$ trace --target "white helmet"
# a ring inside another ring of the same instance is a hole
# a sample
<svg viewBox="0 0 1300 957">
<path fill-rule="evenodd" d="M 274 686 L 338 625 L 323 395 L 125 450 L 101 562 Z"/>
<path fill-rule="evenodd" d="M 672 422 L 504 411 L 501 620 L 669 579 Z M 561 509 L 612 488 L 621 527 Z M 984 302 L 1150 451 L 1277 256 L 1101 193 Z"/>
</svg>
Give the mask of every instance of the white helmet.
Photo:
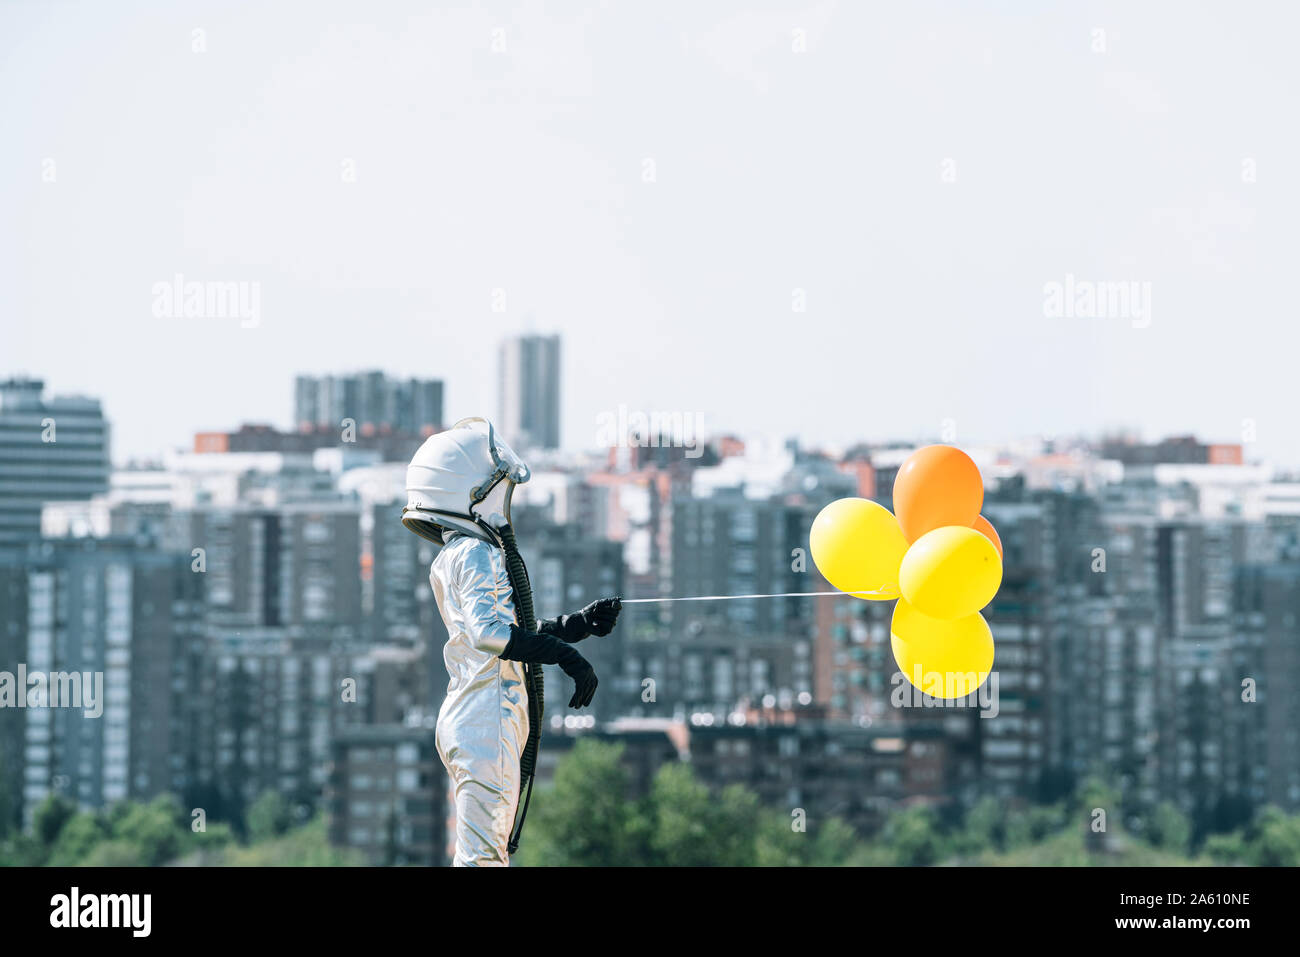
<svg viewBox="0 0 1300 957">
<path fill-rule="evenodd" d="M 449 429 L 429 437 L 415 454 L 408 468 L 406 482 L 408 502 L 403 511 L 402 522 L 407 528 L 425 538 L 442 545 L 444 529 L 455 529 L 482 538 L 490 537 L 483 527 L 484 521 L 493 528 L 509 523 L 511 498 L 514 486 L 528 482 L 530 469 L 496 434 L 492 424 L 485 418 L 473 417 L 460 420 Z"/>
</svg>

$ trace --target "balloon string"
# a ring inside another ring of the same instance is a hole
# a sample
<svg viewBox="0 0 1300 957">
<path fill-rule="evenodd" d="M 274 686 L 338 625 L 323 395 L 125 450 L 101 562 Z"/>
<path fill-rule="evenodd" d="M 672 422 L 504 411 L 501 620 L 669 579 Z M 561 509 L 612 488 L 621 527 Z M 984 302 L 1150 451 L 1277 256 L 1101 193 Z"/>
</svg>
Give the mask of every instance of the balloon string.
<svg viewBox="0 0 1300 957">
<path fill-rule="evenodd" d="M 870 591 L 828 591 L 762 594 L 728 595 L 621 599 L 622 604 L 658 603 L 679 602 L 778 598 L 799 597 L 833 597 L 847 595 L 874 595 L 886 597 L 896 597 L 896 592 L 885 590 L 872 590 Z"/>
</svg>

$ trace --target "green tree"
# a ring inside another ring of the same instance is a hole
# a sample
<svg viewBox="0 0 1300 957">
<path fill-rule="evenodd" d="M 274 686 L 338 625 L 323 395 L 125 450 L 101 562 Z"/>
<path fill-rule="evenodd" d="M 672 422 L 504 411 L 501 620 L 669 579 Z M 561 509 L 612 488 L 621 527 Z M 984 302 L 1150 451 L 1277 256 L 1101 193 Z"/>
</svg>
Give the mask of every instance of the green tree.
<svg viewBox="0 0 1300 957">
<path fill-rule="evenodd" d="M 1084 847 L 1092 854 L 1102 854 L 1117 847 L 1116 837 L 1121 828 L 1120 790 L 1099 771 L 1095 771 L 1086 780 L 1076 796 L 1074 818 L 1084 837 Z M 1104 829 L 1096 830 L 1093 825 L 1103 820 L 1096 812 L 1104 813 Z"/>
<path fill-rule="evenodd" d="M 63 828 L 77 813 L 76 804 L 61 795 L 49 794 L 42 800 L 33 813 L 33 832 L 36 839 L 47 852 L 57 840 Z"/>
<path fill-rule="evenodd" d="M 1203 848 L 1204 854 L 1217 864 L 1236 864 L 1245 863 L 1248 856 L 1248 848 L 1243 833 L 1240 830 L 1221 834 L 1213 834 L 1207 837 Z"/>
<path fill-rule="evenodd" d="M 231 823 L 224 821 L 214 821 L 208 820 L 204 830 L 196 832 L 192 830 L 192 822 L 187 827 L 187 832 L 182 842 L 186 849 L 182 855 L 193 851 L 193 857 L 187 862 L 199 865 L 218 865 L 223 862 L 226 849 L 237 846 L 237 837 Z"/>
<path fill-rule="evenodd" d="M 885 834 L 886 841 L 893 851 L 895 863 L 901 866 L 926 866 L 935 864 L 942 859 L 945 853 L 945 841 L 939 829 L 937 815 L 930 807 L 919 806 L 909 808 L 892 816 L 886 825 Z"/>
<path fill-rule="evenodd" d="M 1009 849 L 1033 845 L 1041 842 L 1061 829 L 1065 822 L 1063 806 L 1040 806 L 1032 805 L 1027 807 L 1018 809 L 1005 818 L 1005 831 L 1004 848 Z"/>
<path fill-rule="evenodd" d="M 147 866 L 151 863 L 145 859 L 143 848 L 130 840 L 105 840 L 96 845 L 82 863 L 91 867 L 138 867 Z"/>
<path fill-rule="evenodd" d="M 795 831 L 792 826 L 792 817 L 778 811 L 764 809 L 759 812 L 754 826 L 755 862 L 759 866 L 840 866 L 848 863 L 861 847 L 854 830 L 837 817 L 810 821 L 807 831 Z"/>
<path fill-rule="evenodd" d="M 755 796 L 736 786 L 728 787 L 716 800 L 705 785 L 697 780 L 688 764 L 664 764 L 655 775 L 650 798 L 653 826 L 651 842 L 655 863 L 667 866 L 752 866 L 756 860 L 753 829 L 758 805 Z"/>
<path fill-rule="evenodd" d="M 1000 851 L 1005 849 L 1007 836 L 1006 804 L 990 795 L 982 798 L 971 807 L 966 816 L 963 829 L 956 839 L 958 850 L 964 855 L 976 855 L 985 851 Z"/>
<path fill-rule="evenodd" d="M 817 828 L 811 847 L 811 852 L 804 862 L 811 866 L 843 866 L 850 861 L 859 842 L 856 834 L 852 827 L 838 817 L 832 817 L 823 822 Z"/>
<path fill-rule="evenodd" d="M 768 867 L 799 866 L 806 863 L 807 848 L 810 839 L 808 834 L 795 831 L 792 826 L 792 818 L 778 812 L 764 812 L 756 822 L 755 839 L 755 865 Z"/>
<path fill-rule="evenodd" d="M 1076 802 L 1084 817 L 1090 814 L 1093 809 L 1100 808 L 1105 810 L 1108 819 L 1119 817 L 1120 801 L 1120 790 L 1100 772 L 1095 772 L 1085 780 L 1076 797 Z"/>
<path fill-rule="evenodd" d="M 228 866 L 323 867 L 358 866 L 365 864 L 361 854 L 354 850 L 334 847 L 329 841 L 326 822 L 323 814 L 318 814 L 305 824 L 275 837 L 258 842 L 247 847 L 232 845 L 218 852 L 211 863 Z"/>
<path fill-rule="evenodd" d="M 806 864 L 841 864 L 861 848 L 849 826 L 835 818 L 813 823 L 809 833 L 793 831 L 789 814 L 760 806 L 757 796 L 737 784 L 714 792 L 697 779 L 688 764 L 669 763 L 659 768 L 644 800 L 630 800 L 628 777 L 621 764 L 623 746 L 583 739 L 558 764 L 553 786 L 536 796 L 517 860 L 525 865 L 670 866 L 796 866 Z"/>
<path fill-rule="evenodd" d="M 160 795 L 148 804 L 130 803 L 110 814 L 112 839 L 131 845 L 138 855 L 140 862 L 146 866 L 158 866 L 169 862 L 177 857 L 188 834 L 188 823 L 176 799 L 170 795 Z"/>
<path fill-rule="evenodd" d="M 0 846 L 0 866 L 31 867 L 43 866 L 47 857 L 47 851 L 32 834 L 16 833 L 6 842 Z"/>
<path fill-rule="evenodd" d="M 550 866 L 615 866 L 644 862 L 648 833 L 642 805 L 628 798 L 629 782 L 621 761 L 623 746 L 583 738 L 557 765 L 553 786 L 535 795 L 529 811 L 519 854 L 519 863 Z"/>
<path fill-rule="evenodd" d="M 1156 806 L 1147 819 L 1146 837 L 1154 847 L 1185 854 L 1189 850 L 1192 833 L 1192 825 L 1188 816 L 1174 803 L 1166 801 Z"/>
<path fill-rule="evenodd" d="M 251 841 L 263 840 L 281 835 L 288 831 L 292 822 L 292 812 L 289 803 L 281 793 L 269 790 L 262 793 L 249 808 L 247 815 L 247 823 L 248 835 Z"/>
<path fill-rule="evenodd" d="M 1253 837 L 1249 849 L 1250 862 L 1258 866 L 1279 866 L 1292 867 L 1300 865 L 1300 816 L 1289 816 L 1277 808 L 1270 806 L 1263 809 L 1252 824 Z"/>
<path fill-rule="evenodd" d="M 710 819 L 713 843 L 716 849 L 717 865 L 753 867 L 757 861 L 757 823 L 764 812 L 757 795 L 737 783 L 724 788 L 720 793 L 715 794 L 710 802 Z M 679 765 L 689 771 L 689 765 Z"/>
<path fill-rule="evenodd" d="M 75 866 L 83 864 L 97 846 L 109 837 L 108 825 L 99 814 L 82 812 L 76 815 L 64 825 L 49 856 L 48 863 L 52 866 Z"/>
</svg>

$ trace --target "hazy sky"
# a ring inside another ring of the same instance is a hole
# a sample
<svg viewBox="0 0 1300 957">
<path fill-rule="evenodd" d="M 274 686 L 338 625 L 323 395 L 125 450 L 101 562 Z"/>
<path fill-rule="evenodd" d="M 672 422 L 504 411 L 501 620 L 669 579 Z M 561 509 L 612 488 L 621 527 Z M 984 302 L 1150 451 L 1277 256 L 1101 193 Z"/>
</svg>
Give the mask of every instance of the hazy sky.
<svg viewBox="0 0 1300 957">
<path fill-rule="evenodd" d="M 55 391 L 100 395 L 114 424 L 115 456 L 145 455 L 248 420 L 290 425 L 293 374 L 374 368 L 446 379 L 449 417 L 495 412 L 495 347 L 501 335 L 529 328 L 565 335 L 564 444 L 593 446 L 599 412 L 627 407 L 695 413 L 708 428 L 836 441 L 932 435 L 953 418 L 959 443 L 1125 426 L 1153 435 L 1184 431 L 1231 442 L 1254 419 L 1261 456 L 1300 459 L 1294 279 L 1300 247 L 1295 3 L 787 3 L 491 3 L 451 7 L 424 2 L 72 3 L 0 2 L 0 372 L 42 375 Z M 260 321 L 155 316 L 152 287 L 180 273 L 188 280 L 259 283 Z M 1044 286 L 1075 281 L 1150 283 L 1149 320 L 1047 316 Z"/>
</svg>

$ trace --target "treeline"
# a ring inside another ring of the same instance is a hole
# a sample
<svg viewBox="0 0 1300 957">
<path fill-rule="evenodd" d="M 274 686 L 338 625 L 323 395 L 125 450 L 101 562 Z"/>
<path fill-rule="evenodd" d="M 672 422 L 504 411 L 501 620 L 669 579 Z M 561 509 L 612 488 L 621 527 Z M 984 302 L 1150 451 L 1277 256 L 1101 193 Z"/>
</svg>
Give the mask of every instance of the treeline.
<svg viewBox="0 0 1300 957">
<path fill-rule="evenodd" d="M 1005 801 L 985 797 L 960 816 L 917 805 L 891 814 L 880 833 L 864 839 L 839 818 L 804 817 L 802 811 L 765 808 L 753 793 L 737 785 L 712 793 L 683 762 L 660 767 L 646 796 L 632 799 L 620 745 L 584 740 L 559 762 L 553 784 L 535 796 L 516 864 L 540 866 L 917 866 L 940 865 L 1141 866 L 1219 864 L 1300 867 L 1300 816 L 1265 807 L 1239 828 L 1195 839 L 1192 821 L 1172 803 L 1146 808 L 1122 808 L 1117 792 L 1095 777 L 1070 797 L 1052 804 L 1015 807 Z M 210 866 L 344 866 L 364 863 L 360 853 L 331 846 L 322 814 L 299 821 L 283 795 L 269 791 L 257 799 L 237 822 L 205 821 L 167 795 L 146 803 L 122 802 L 102 811 L 80 810 L 64 796 L 49 796 L 35 809 L 30 828 L 0 836 L 0 866 L 155 866 L 172 864 Z"/>
<path fill-rule="evenodd" d="M 753 793 L 734 785 L 714 795 L 694 777 L 687 764 L 669 764 L 660 768 L 646 797 L 628 801 L 629 782 L 620 762 L 621 746 L 585 740 L 559 763 L 554 784 L 534 800 L 518 862 L 543 865 L 724 866 L 892 865 L 917 866 L 949 864 L 1075 866 L 1193 865 L 1197 864 L 1300 865 L 1300 817 L 1266 807 L 1239 829 L 1206 837 L 1194 850 L 1192 821 L 1169 802 L 1150 808 L 1124 809 L 1116 792 L 1094 777 L 1069 798 L 1053 804 L 1016 807 L 990 796 L 955 818 L 930 807 L 911 807 L 892 814 L 879 834 L 863 839 L 838 817 L 820 820 L 762 807 Z"/>
<path fill-rule="evenodd" d="M 34 811 L 30 828 L 0 841 L 0 866 L 156 866 L 172 864 L 215 866 L 343 866 L 363 863 L 357 854 L 330 846 L 324 820 L 319 814 L 296 826 L 290 806 L 280 794 L 267 792 L 251 805 L 241 825 L 242 836 L 226 821 L 205 821 L 182 807 L 174 797 L 163 795 L 147 803 L 122 802 L 102 811 L 81 811 L 64 796 L 50 795 Z"/>
</svg>

